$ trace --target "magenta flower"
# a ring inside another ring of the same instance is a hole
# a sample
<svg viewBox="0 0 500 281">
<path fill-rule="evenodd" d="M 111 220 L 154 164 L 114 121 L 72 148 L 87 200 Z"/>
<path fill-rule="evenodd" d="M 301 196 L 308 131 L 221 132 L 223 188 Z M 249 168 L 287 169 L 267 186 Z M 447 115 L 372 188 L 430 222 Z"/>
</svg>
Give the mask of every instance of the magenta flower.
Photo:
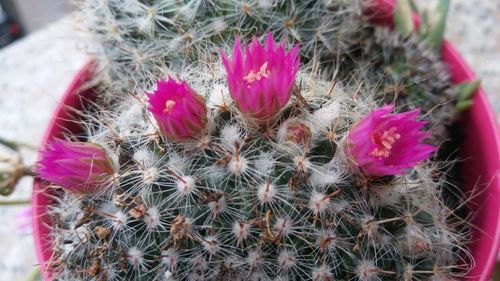
<svg viewBox="0 0 500 281">
<path fill-rule="evenodd" d="M 222 58 L 227 74 L 228 87 L 231 95 L 239 111 L 260 125 L 269 125 L 273 120 L 281 109 L 289 101 L 296 76 L 300 65 L 300 61 L 298 55 L 300 49 L 296 46 L 286 53 L 284 43 L 278 46 L 274 41 L 272 34 L 268 32 L 264 47 L 254 38 L 249 47 L 242 48 L 238 38 L 236 41 L 231 60 L 222 52 Z"/>
<path fill-rule="evenodd" d="M 166 81 L 157 81 L 157 90 L 153 93 L 148 94 L 150 106 L 148 109 L 152 112 L 159 126 L 161 133 L 166 137 L 175 140 L 184 140 L 198 136 L 204 131 L 207 121 L 207 110 L 204 99 L 199 95 L 184 81 L 177 81 L 169 77 Z"/>
<path fill-rule="evenodd" d="M 430 133 L 419 130 L 427 123 L 423 121 L 416 120 L 420 113 L 420 109 L 407 112 L 390 114 L 395 105 L 388 105 L 381 108 L 374 110 L 368 114 L 362 119 L 353 125 L 347 139 L 349 153 L 352 157 L 354 161 L 365 174 L 373 176 L 378 176 L 403 174 L 405 169 L 413 167 L 422 161 L 430 157 L 431 153 L 435 151 L 436 147 L 421 143 Z"/>
<path fill-rule="evenodd" d="M 41 152 L 41 160 L 37 163 L 38 166 L 35 170 L 40 178 L 65 188 L 70 191 L 82 193 L 94 192 L 101 188 L 112 179 L 114 172 L 113 166 L 110 158 L 104 149 L 100 145 L 83 142 L 72 142 L 59 139 L 56 139 L 47 145 L 47 149 Z"/>
<path fill-rule="evenodd" d="M 27 206 L 18 211 L 16 215 L 16 230 L 17 234 L 27 234 L 31 232 L 32 230 L 31 226 L 32 224 L 33 214 L 33 210 L 32 206 Z"/>
</svg>

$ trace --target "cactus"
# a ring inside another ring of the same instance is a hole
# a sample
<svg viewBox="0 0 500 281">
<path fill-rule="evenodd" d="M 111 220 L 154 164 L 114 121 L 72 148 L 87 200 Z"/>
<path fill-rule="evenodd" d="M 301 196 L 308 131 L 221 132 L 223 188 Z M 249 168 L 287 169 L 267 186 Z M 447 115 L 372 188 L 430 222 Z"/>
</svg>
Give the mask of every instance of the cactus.
<svg viewBox="0 0 500 281">
<path fill-rule="evenodd" d="M 99 148 L 99 161 L 110 161 L 106 166 L 106 185 L 76 193 L 71 186 L 57 185 L 51 178 L 50 169 L 40 168 L 40 177 L 50 181 L 55 203 L 47 211 L 51 218 L 51 236 L 54 253 L 51 267 L 57 280 L 362 280 L 455 280 L 467 272 L 467 246 L 469 227 L 461 214 L 465 199 L 459 188 L 451 184 L 448 171 L 453 163 L 429 156 L 435 145 L 441 144 L 448 135 L 447 128 L 454 118 L 453 91 L 447 73 L 438 56 L 415 35 L 403 36 L 384 28 L 371 26 L 363 17 L 361 2 L 296 0 L 288 1 L 183 0 L 179 1 L 148 1 L 88 0 L 81 3 L 90 29 L 100 44 L 98 62 L 99 99 L 81 112 L 84 131 L 75 138 Z M 237 56 L 238 40 L 246 42 L 253 36 L 266 37 L 266 46 L 261 49 L 257 38 Z M 274 44 L 271 35 L 287 40 L 289 46 L 300 44 L 287 52 Z M 404 119 L 408 127 L 404 132 L 414 137 L 410 146 L 397 146 L 398 142 L 409 144 L 397 123 Z M 80 182 L 85 173 L 79 172 L 80 179 L 60 178 L 74 173 L 58 174 L 59 183 Z M 418 114 L 415 108 L 420 108 L 429 124 L 425 131 L 419 131 L 425 122 L 415 120 Z M 77 166 L 95 172 L 89 161 Z M 302 64 L 293 58 L 300 49 Z M 387 165 L 387 169 L 374 169 L 372 165 Z M 234 44 L 233 57 L 226 55 Z M 380 121 L 365 121 L 377 115 Z"/>
</svg>

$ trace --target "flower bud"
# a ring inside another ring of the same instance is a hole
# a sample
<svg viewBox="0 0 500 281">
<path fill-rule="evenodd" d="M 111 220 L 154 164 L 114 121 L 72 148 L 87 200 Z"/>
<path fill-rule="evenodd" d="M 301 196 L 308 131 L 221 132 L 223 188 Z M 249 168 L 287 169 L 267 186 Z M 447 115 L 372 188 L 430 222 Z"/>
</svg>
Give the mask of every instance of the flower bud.
<svg viewBox="0 0 500 281">
<path fill-rule="evenodd" d="M 48 144 L 45 150 L 41 152 L 41 160 L 37 162 L 38 166 L 35 170 L 39 177 L 50 182 L 74 192 L 85 193 L 94 192 L 101 188 L 112 179 L 114 172 L 113 166 L 110 158 L 104 148 L 96 144 L 81 142 L 73 142 L 57 139 Z"/>
<path fill-rule="evenodd" d="M 237 40 L 230 60 L 225 53 L 222 53 L 222 58 L 227 74 L 228 85 L 231 96 L 240 112 L 252 121 L 262 126 L 269 126 L 275 119 L 280 110 L 286 105 L 290 98 L 292 90 L 300 64 L 298 53 L 300 49 L 296 46 L 286 53 L 284 43 L 278 46 L 275 42 L 272 34 L 268 32 L 264 47 L 254 38 L 251 44 L 242 48 L 239 40 Z"/>
<path fill-rule="evenodd" d="M 177 81 L 170 78 L 166 80 L 157 82 L 157 90 L 153 93 L 148 94 L 150 106 L 148 109 L 153 115 L 157 122 L 161 132 L 167 138 L 178 141 L 185 140 L 191 138 L 199 137 L 203 132 L 206 126 L 207 120 L 207 110 L 204 99 L 199 95 L 184 81 Z"/>
</svg>

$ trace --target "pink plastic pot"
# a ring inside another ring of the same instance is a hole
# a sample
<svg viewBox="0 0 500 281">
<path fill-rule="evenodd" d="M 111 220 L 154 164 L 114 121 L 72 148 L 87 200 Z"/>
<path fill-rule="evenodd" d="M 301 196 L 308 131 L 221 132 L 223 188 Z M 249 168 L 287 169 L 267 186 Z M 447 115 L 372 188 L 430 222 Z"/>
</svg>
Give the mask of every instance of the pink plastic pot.
<svg viewBox="0 0 500 281">
<path fill-rule="evenodd" d="M 474 226 L 471 249 L 475 262 L 475 266 L 465 279 L 471 281 L 487 281 L 496 262 L 497 253 L 500 245 L 500 177 L 499 173 L 500 161 L 500 134 L 495 120 L 495 115 L 490 106 L 483 90 L 479 89 L 474 98 L 474 104 L 471 109 L 464 113 L 462 119 L 462 124 L 466 134 L 461 152 L 462 158 L 467 160 L 463 162 L 463 175 L 465 179 L 466 188 L 470 190 L 476 186 L 485 189 L 470 202 L 471 209 L 478 211 L 472 222 Z M 78 73 L 61 100 L 54 113 L 42 142 L 42 147 L 50 140 L 61 135 L 68 130 L 77 132 L 79 128 L 71 121 L 71 108 L 81 108 L 84 101 L 92 96 L 92 90 L 79 90 L 83 84 L 91 78 L 93 64 L 89 63 Z M 50 280 L 50 266 L 49 261 L 53 254 L 52 250 L 48 225 L 50 221 L 45 212 L 48 206 L 53 203 L 48 190 L 40 181 L 36 180 L 33 187 L 33 204 L 34 214 L 33 226 L 36 250 L 44 280 Z M 443 48 L 442 59 L 448 65 L 452 75 L 453 82 L 458 83 L 462 81 L 475 79 L 474 74 L 457 52 L 449 43 L 445 42 Z M 378 0 L 378 6 L 370 12 L 374 15 L 374 21 L 383 24 L 392 24 L 392 12 L 394 5 L 394 0 Z M 417 24 L 420 20 L 415 15 L 414 19 Z"/>
</svg>

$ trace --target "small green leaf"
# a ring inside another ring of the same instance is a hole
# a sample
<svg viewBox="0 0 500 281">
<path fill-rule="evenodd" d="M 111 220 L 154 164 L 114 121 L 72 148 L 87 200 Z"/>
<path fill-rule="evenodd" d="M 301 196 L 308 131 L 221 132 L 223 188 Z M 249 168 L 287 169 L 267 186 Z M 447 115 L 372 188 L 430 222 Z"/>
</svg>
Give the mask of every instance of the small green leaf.
<svg viewBox="0 0 500 281">
<path fill-rule="evenodd" d="M 412 9 L 409 0 L 397 0 L 396 5 L 393 16 L 396 28 L 402 35 L 407 36 L 411 35 L 415 28 L 412 17 Z"/>
<path fill-rule="evenodd" d="M 456 106 L 455 106 L 458 112 L 462 112 L 468 109 L 472 106 L 473 103 L 472 100 L 465 100 L 457 103 Z"/>
<path fill-rule="evenodd" d="M 479 80 L 467 81 L 463 82 L 457 85 L 456 87 L 457 99 L 459 102 L 463 101 L 470 100 L 476 92 L 481 83 L 481 80 L 477 79 Z"/>
<path fill-rule="evenodd" d="M 33 271 L 29 273 L 29 274 L 25 280 L 26 281 L 35 281 L 40 280 L 41 276 L 39 267 L 36 267 Z"/>
<path fill-rule="evenodd" d="M 428 10 L 424 10 L 421 15 L 421 22 L 420 26 L 419 31 L 421 38 L 425 38 L 428 36 L 429 28 L 429 14 Z"/>
<path fill-rule="evenodd" d="M 436 10 L 436 14 L 435 21 L 430 28 L 429 32 L 426 38 L 429 46 L 439 53 L 441 52 L 442 44 L 444 39 L 444 35 L 447 17 L 448 12 L 450 3 L 450 0 L 439 0 Z"/>
<path fill-rule="evenodd" d="M 418 6 L 414 0 L 409 0 L 409 2 L 412 12 L 414 12 L 418 14 L 419 12 Z"/>
</svg>

